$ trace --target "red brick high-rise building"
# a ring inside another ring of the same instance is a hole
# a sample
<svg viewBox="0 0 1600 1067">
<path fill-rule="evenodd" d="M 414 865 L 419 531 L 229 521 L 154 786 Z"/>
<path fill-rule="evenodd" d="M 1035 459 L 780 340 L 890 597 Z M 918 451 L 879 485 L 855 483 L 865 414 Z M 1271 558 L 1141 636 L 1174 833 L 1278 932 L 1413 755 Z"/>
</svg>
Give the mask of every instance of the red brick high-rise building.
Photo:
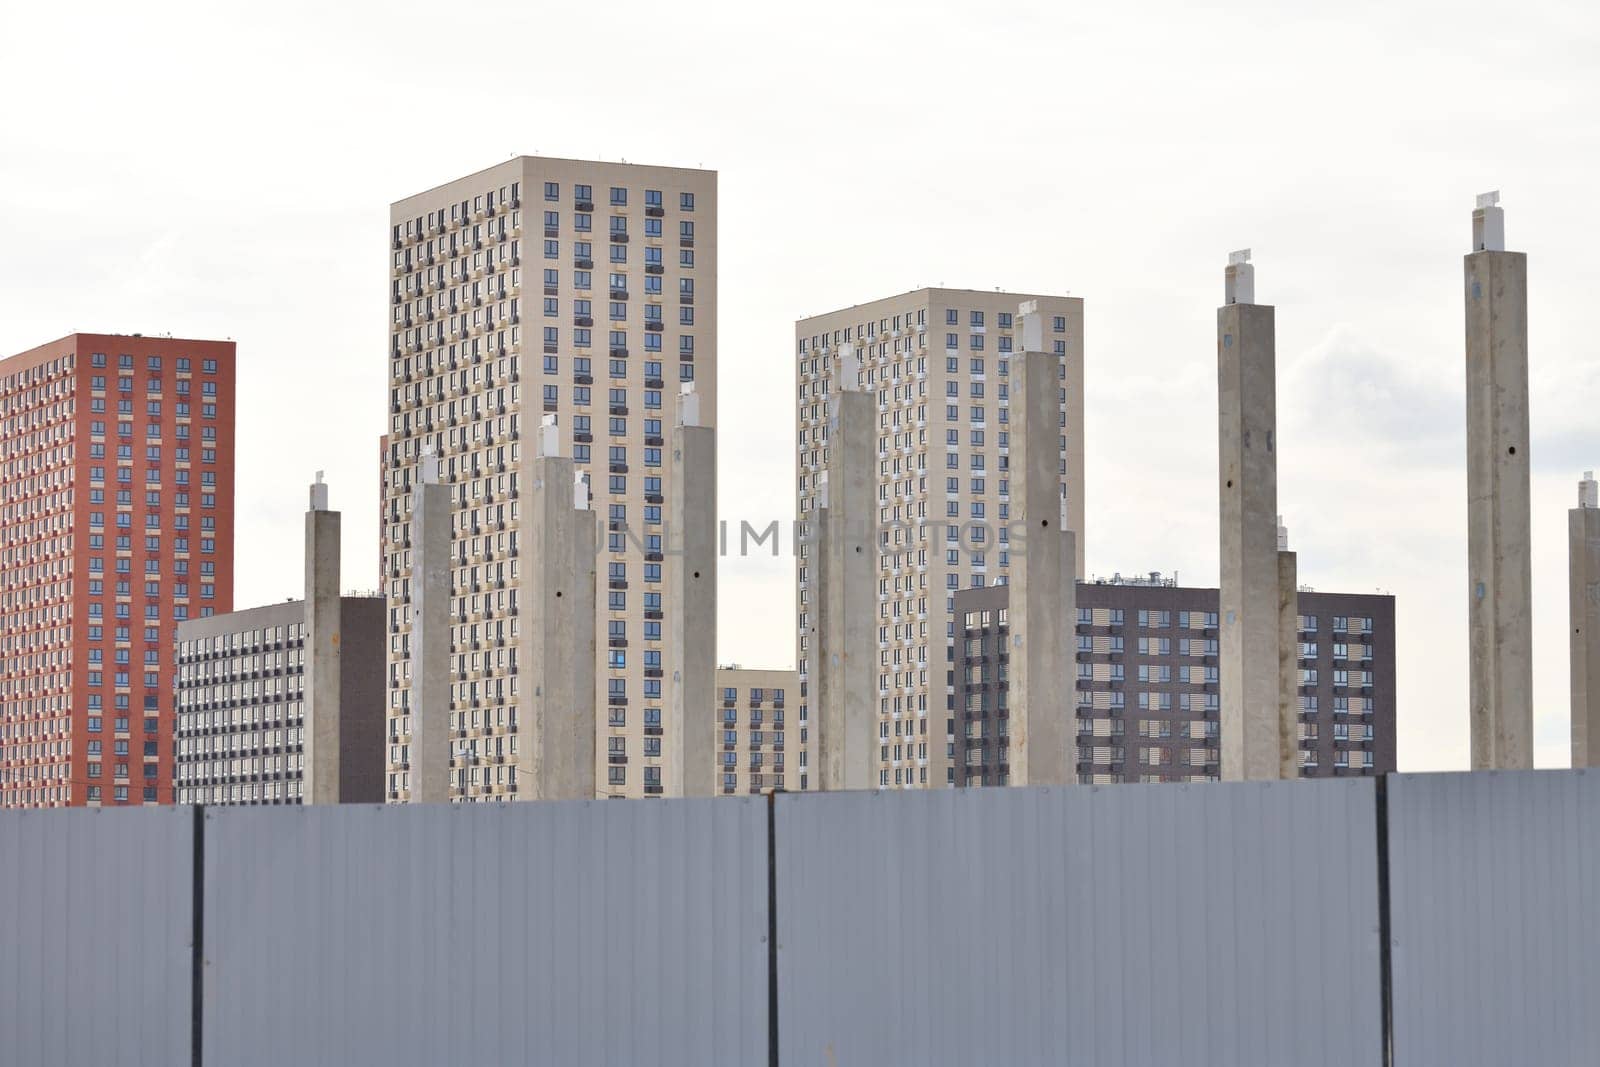
<svg viewBox="0 0 1600 1067">
<path fill-rule="evenodd" d="M 235 343 L 142 336 L 76 334 L 0 361 L 0 808 L 172 803 L 172 643 L 174 623 L 233 609 Z"/>
</svg>

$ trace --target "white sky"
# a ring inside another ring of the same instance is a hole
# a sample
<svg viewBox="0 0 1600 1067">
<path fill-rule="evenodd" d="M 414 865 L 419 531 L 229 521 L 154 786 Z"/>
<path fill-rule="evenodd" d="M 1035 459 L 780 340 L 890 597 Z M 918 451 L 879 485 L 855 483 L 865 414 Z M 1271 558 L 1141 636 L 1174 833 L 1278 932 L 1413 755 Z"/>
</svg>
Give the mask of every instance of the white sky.
<svg viewBox="0 0 1600 1067">
<path fill-rule="evenodd" d="M 6 10 L 0 44 L 0 353 L 13 353 L 77 329 L 236 338 L 240 344 L 238 606 L 298 595 L 305 485 L 321 467 L 345 516 L 347 586 L 377 584 L 377 440 L 384 422 L 388 203 L 520 152 L 717 168 L 721 187 L 721 512 L 735 524 L 793 514 L 793 319 L 928 284 L 1070 293 L 1086 298 L 1089 571 L 1176 570 L 1186 584 L 1214 584 L 1217 574 L 1214 310 L 1228 250 L 1254 248 L 1259 300 L 1278 305 L 1281 502 L 1304 581 L 1326 590 L 1385 590 L 1398 595 L 1400 762 L 1405 770 L 1466 764 L 1465 509 L 1461 267 L 1474 193 L 1502 188 L 1510 247 L 1530 253 L 1538 758 L 1543 767 L 1567 763 L 1566 518 L 1581 469 L 1600 466 L 1600 368 L 1587 348 L 1600 329 L 1600 273 L 1589 250 L 1600 132 L 1600 15 L 1582 3 L 1109 4 L 1038 3 L 579 4 L 15 3 Z M 793 663 L 792 561 L 764 557 L 723 567 L 720 658 L 755 666 Z"/>
</svg>

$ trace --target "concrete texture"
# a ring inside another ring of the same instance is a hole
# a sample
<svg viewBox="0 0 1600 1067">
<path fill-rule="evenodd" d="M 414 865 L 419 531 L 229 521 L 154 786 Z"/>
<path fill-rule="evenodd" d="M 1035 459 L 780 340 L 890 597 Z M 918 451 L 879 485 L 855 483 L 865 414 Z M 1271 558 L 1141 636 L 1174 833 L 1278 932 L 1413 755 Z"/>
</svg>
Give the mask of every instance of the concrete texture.
<svg viewBox="0 0 1600 1067">
<path fill-rule="evenodd" d="M 1573 767 L 1600 767 L 1600 501 L 1596 497 L 1596 485 L 1591 472 L 1580 484 L 1580 506 L 1569 511 L 1570 620 L 1571 748 Z"/>
<path fill-rule="evenodd" d="M 1221 770 L 1224 780 L 1276 779 L 1280 773 L 1280 602 L 1277 551 L 1277 492 L 1275 406 L 1275 308 L 1251 303 L 1230 303 L 1218 308 L 1219 483 L 1221 524 L 1220 637 Z M 1227 279 L 1228 294 L 1253 296 L 1253 273 L 1248 263 L 1230 264 Z"/>
<path fill-rule="evenodd" d="M 876 419 L 872 395 L 861 390 L 856 372 L 860 362 L 847 344 L 841 353 L 840 390 L 831 395 L 824 504 L 816 513 L 819 584 L 817 661 L 817 777 L 820 790 L 868 789 L 877 787 L 877 606 L 878 556 L 876 482 Z"/>
<path fill-rule="evenodd" d="M 310 507 L 305 516 L 304 583 L 306 633 L 303 738 L 304 804 L 336 804 L 342 802 L 341 711 L 341 669 L 342 649 L 340 581 L 341 514 L 328 509 L 328 491 L 319 474 L 310 491 Z"/>
<path fill-rule="evenodd" d="M 1484 232 L 1491 235 L 1488 246 L 1467 255 L 1464 262 L 1466 343 L 1471 761 L 1473 769 L 1531 769 L 1533 749 L 1529 439 L 1526 256 L 1494 247 L 1493 234 L 1504 231 L 1498 207 L 1480 206 L 1474 217 L 1475 242 Z"/>
<path fill-rule="evenodd" d="M 413 487 L 410 657 L 410 725 L 409 762 L 410 800 L 414 803 L 447 803 L 450 798 L 450 666 L 452 649 L 450 603 L 452 588 L 452 512 L 449 486 L 440 480 L 437 457 L 425 454 L 418 462 L 418 481 Z"/>
<path fill-rule="evenodd" d="M 1043 350 L 1042 329 L 1037 310 L 1022 304 L 1022 352 L 1011 360 L 1011 494 L 1014 532 L 1010 547 L 1011 712 L 1009 753 L 1010 785 L 1063 784 L 1076 781 L 1074 691 L 1065 680 L 1072 677 L 1075 662 L 1076 586 L 1076 551 L 1073 532 L 1063 530 L 1058 358 Z"/>
<path fill-rule="evenodd" d="M 570 457 L 546 454 L 527 465 L 528 493 L 521 494 L 526 552 L 523 561 L 521 649 L 523 670 L 520 705 L 526 709 L 518 730 L 518 798 L 522 800 L 592 799 L 596 791 L 596 559 L 599 533 L 597 513 L 575 507 L 574 464 Z"/>
<path fill-rule="evenodd" d="M 710 796 L 718 793 L 717 720 L 711 711 L 715 697 L 717 626 L 717 582 L 718 548 L 716 430 L 700 423 L 699 398 L 693 391 L 680 395 L 678 417 L 671 436 L 670 489 L 670 525 L 667 531 L 665 626 L 669 631 L 666 687 L 669 699 L 664 743 L 664 789 L 669 795 Z"/>
</svg>

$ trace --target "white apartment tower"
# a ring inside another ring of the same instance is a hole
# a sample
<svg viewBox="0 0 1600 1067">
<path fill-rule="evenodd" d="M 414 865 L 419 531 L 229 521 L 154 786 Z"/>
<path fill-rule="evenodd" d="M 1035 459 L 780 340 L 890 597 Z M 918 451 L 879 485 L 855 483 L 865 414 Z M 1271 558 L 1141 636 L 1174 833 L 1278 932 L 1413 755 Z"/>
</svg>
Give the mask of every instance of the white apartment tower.
<svg viewBox="0 0 1600 1067">
<path fill-rule="evenodd" d="M 878 581 L 878 787 L 940 787 L 952 783 L 957 719 L 953 599 L 956 589 L 1002 584 L 1009 576 L 1011 543 L 1010 438 L 1011 358 L 1021 351 L 1019 303 L 1034 299 L 1043 318 L 1043 344 L 1060 359 L 1061 473 L 1066 522 L 1076 535 L 1076 573 L 1084 574 L 1083 303 L 1079 298 L 965 290 L 923 289 L 796 322 L 797 398 L 797 512 L 801 533 L 797 574 L 799 716 L 808 736 L 817 665 L 809 639 L 818 593 L 810 528 L 827 459 L 829 404 L 840 346 L 848 341 L 862 357 L 862 385 L 875 396 L 877 417 Z M 798 788 L 816 788 L 808 764 L 815 747 L 806 736 Z"/>
<path fill-rule="evenodd" d="M 606 524 L 600 551 L 596 624 L 597 794 L 634 797 L 681 794 L 685 784 L 667 780 L 663 746 L 672 742 L 665 665 L 671 662 L 663 576 L 673 482 L 668 442 L 681 386 L 694 383 L 702 426 L 716 426 L 717 174 L 711 171 L 523 156 L 392 204 L 390 237 L 389 420 L 383 459 L 384 581 L 389 630 L 387 798 L 411 799 L 412 511 L 418 461 L 426 447 L 437 454 L 452 513 L 448 715 L 451 800 L 516 800 L 518 736 L 531 708 L 529 685 L 519 681 L 518 635 L 532 596 L 521 514 L 542 418 L 550 413 Z"/>
</svg>

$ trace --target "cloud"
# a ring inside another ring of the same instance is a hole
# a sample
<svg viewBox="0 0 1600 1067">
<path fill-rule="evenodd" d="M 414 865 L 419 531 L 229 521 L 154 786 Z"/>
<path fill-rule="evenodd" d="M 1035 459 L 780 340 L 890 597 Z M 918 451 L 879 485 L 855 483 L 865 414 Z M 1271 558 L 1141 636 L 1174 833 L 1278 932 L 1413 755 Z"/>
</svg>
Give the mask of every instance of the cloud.
<svg viewBox="0 0 1600 1067">
<path fill-rule="evenodd" d="M 1464 372 L 1461 367 L 1445 368 L 1381 350 L 1348 325 L 1337 325 L 1310 349 L 1288 361 L 1279 383 L 1280 421 L 1287 447 L 1292 432 L 1314 447 L 1327 446 L 1409 466 L 1447 466 L 1461 461 L 1464 445 Z"/>
</svg>

